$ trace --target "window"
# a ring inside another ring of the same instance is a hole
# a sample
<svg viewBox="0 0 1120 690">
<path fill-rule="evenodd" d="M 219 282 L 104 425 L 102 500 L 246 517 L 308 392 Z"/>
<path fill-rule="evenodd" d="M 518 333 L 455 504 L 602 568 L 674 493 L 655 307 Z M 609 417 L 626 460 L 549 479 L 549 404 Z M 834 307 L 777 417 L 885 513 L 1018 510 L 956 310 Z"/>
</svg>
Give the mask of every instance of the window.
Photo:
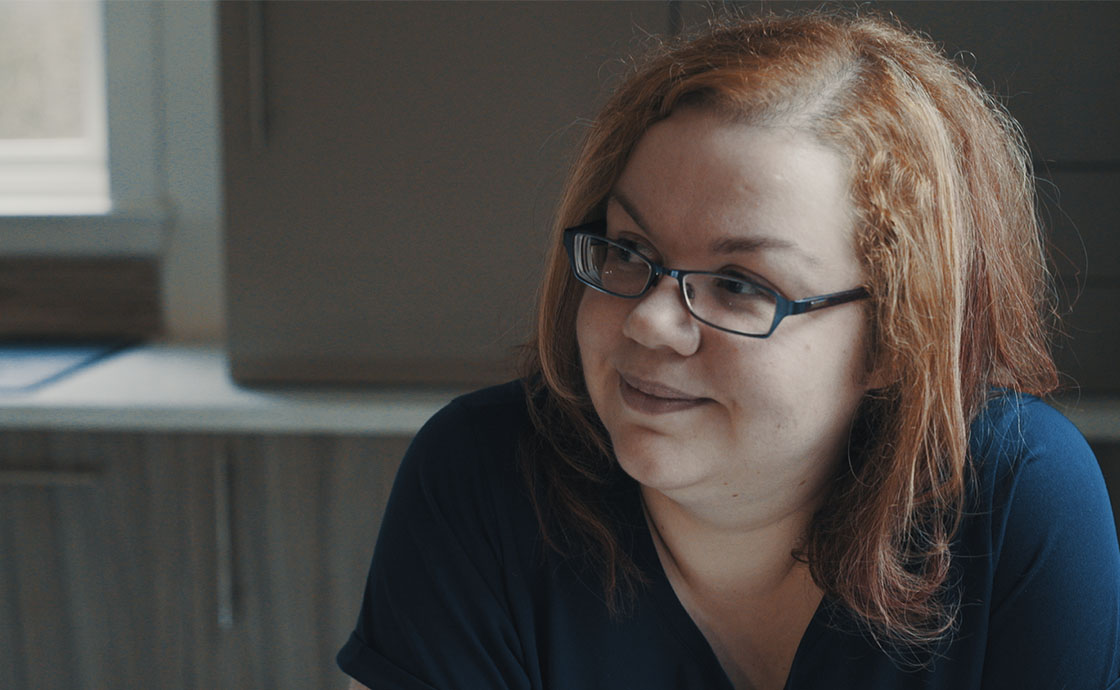
<svg viewBox="0 0 1120 690">
<path fill-rule="evenodd" d="M 221 259 L 223 221 L 220 110 L 217 52 L 216 0 L 173 2 L 76 0 L 72 4 L 92 10 L 100 22 L 104 120 L 110 205 L 107 212 L 0 215 L 0 338 L 62 334 L 77 337 L 87 334 L 148 335 L 159 316 L 149 305 L 155 299 L 166 337 L 194 340 L 221 338 L 223 333 L 224 278 Z M 7 5 L 55 5 L 61 0 L 0 1 L 0 9 Z"/>
<path fill-rule="evenodd" d="M 14 82 L 33 82 L 20 91 L 29 94 L 26 101 L 0 109 L 0 255 L 159 255 L 169 214 L 162 160 L 162 3 L 76 0 L 72 2 L 0 2 L 0 72 L 6 94 Z M 36 30 L 42 38 L 22 40 Z"/>
<path fill-rule="evenodd" d="M 49 215 L 104 214 L 110 210 L 105 97 L 102 18 L 100 3 L 90 2 L 0 2 L 0 92 L 6 95 L 0 102 L 0 215 Z"/>
</svg>

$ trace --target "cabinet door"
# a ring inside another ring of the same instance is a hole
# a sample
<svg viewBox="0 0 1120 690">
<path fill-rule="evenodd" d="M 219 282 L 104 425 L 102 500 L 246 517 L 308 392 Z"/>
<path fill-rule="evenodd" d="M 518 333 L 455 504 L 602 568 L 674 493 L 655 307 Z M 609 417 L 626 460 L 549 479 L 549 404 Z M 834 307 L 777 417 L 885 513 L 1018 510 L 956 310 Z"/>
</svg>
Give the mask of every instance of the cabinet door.
<svg viewBox="0 0 1120 690">
<path fill-rule="evenodd" d="M 213 606 L 195 584 L 203 575 L 197 565 L 211 542 L 213 524 L 205 510 L 212 487 L 212 460 L 222 454 L 222 443 L 214 438 L 72 433 L 23 432 L 0 435 L 0 687 L 17 689 L 86 688 L 194 687 L 198 655 L 205 654 L 207 628 L 197 624 Z"/>
<path fill-rule="evenodd" d="M 233 377 L 246 382 L 293 381 L 495 383 L 512 377 L 517 346 L 529 336 L 533 300 L 564 171 L 608 82 L 626 68 L 618 56 L 642 50 L 643 37 L 669 31 L 669 2 L 562 3 L 552 2 L 237 2 L 221 3 L 223 138 L 229 344 Z"/>
<path fill-rule="evenodd" d="M 397 467 L 407 445 L 408 439 L 317 436 L 238 437 L 230 441 L 229 474 L 229 500 L 232 543 L 233 604 L 230 628 L 217 637 L 213 661 L 198 687 L 251 688 L 345 688 L 348 681 L 334 664 L 334 656 L 353 629 L 380 520 Z"/>
</svg>

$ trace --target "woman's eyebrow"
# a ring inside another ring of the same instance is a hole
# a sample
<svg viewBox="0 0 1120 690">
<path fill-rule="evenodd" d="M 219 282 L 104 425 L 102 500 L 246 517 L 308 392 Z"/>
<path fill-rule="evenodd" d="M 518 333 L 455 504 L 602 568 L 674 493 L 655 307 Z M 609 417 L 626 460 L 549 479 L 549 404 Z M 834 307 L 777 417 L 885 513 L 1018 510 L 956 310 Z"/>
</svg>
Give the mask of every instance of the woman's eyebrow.
<svg viewBox="0 0 1120 690">
<path fill-rule="evenodd" d="M 765 236 L 724 237 L 716 240 L 709 247 L 710 253 L 724 255 L 743 253 L 756 253 L 764 251 L 782 251 L 795 254 L 813 267 L 819 267 L 821 263 L 820 259 L 806 251 L 794 242 L 779 237 Z M 649 226 L 637 210 L 634 204 L 619 191 L 615 190 L 608 197 L 608 203 L 613 200 L 618 203 L 633 221 L 646 233 L 650 233 Z"/>
<path fill-rule="evenodd" d="M 820 259 L 804 250 L 800 245 L 782 238 L 771 236 L 746 236 L 744 237 L 725 237 L 715 240 L 710 246 L 710 251 L 715 254 L 755 253 L 768 250 L 775 251 L 785 251 L 796 255 L 812 266 L 816 267 L 821 265 Z"/>
<path fill-rule="evenodd" d="M 635 205 L 620 192 L 614 189 L 608 196 L 608 205 L 612 200 L 618 203 L 633 221 L 645 232 L 649 234 L 649 226 L 636 209 Z"/>
</svg>

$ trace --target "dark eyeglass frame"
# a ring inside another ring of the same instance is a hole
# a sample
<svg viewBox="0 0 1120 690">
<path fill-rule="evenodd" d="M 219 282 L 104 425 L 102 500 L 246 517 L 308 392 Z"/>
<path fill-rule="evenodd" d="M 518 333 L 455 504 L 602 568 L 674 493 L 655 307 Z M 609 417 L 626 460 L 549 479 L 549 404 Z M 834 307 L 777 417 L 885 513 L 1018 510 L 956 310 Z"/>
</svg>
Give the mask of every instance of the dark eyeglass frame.
<svg viewBox="0 0 1120 690">
<path fill-rule="evenodd" d="M 677 280 L 683 301 L 690 314 L 699 321 L 718 330 L 751 338 L 768 338 L 785 317 L 806 313 L 867 298 L 871 295 L 864 286 L 843 291 L 795 300 L 790 300 L 773 290 L 743 277 L 726 275 L 707 271 L 672 269 L 651 260 L 627 246 L 606 238 L 606 221 L 601 219 L 563 230 L 563 240 L 568 256 L 572 274 L 583 284 L 605 294 L 627 299 L 637 299 L 643 297 L 664 275 Z M 772 296 L 775 301 L 775 314 L 768 331 L 764 333 L 748 333 L 731 329 L 712 323 L 695 313 L 686 292 L 684 278 L 693 274 L 715 276 L 749 284 Z M 610 291 L 585 279 L 577 270 L 575 240 L 578 235 L 588 235 L 639 258 L 650 266 L 650 274 L 646 284 L 638 293 L 631 295 Z"/>
</svg>

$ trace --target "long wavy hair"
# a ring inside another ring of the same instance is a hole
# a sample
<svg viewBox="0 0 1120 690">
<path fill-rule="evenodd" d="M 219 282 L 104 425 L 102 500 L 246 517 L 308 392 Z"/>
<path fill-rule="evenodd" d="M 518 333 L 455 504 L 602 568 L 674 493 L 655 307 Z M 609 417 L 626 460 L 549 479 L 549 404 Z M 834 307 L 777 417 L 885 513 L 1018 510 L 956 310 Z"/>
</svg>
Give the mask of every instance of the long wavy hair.
<svg viewBox="0 0 1120 690">
<path fill-rule="evenodd" d="M 1047 342 L 1048 322 L 1053 312 L 1029 158 L 1019 127 L 968 71 L 942 55 L 934 44 L 892 20 L 870 14 L 820 13 L 718 20 L 694 37 L 664 44 L 634 67 L 592 123 L 568 177 L 557 215 L 539 302 L 536 336 L 524 363 L 537 442 L 521 454 L 545 540 L 559 551 L 591 557 L 614 611 L 644 579 L 620 540 L 603 489 L 619 469 L 586 391 L 574 326 L 583 289 L 571 275 L 561 241 L 561 229 L 602 216 L 607 198 L 644 131 L 683 104 L 711 108 L 742 123 L 793 126 L 843 155 L 850 167 L 856 246 L 868 285 L 869 363 L 889 384 L 868 394 L 857 415 L 861 438 L 797 552 L 827 596 L 843 604 L 883 642 L 923 649 L 951 634 L 957 609 L 946 595 L 952 539 L 962 514 L 968 477 L 968 429 L 996 387 L 1043 395 L 1057 387 L 1057 376 Z"/>
</svg>

